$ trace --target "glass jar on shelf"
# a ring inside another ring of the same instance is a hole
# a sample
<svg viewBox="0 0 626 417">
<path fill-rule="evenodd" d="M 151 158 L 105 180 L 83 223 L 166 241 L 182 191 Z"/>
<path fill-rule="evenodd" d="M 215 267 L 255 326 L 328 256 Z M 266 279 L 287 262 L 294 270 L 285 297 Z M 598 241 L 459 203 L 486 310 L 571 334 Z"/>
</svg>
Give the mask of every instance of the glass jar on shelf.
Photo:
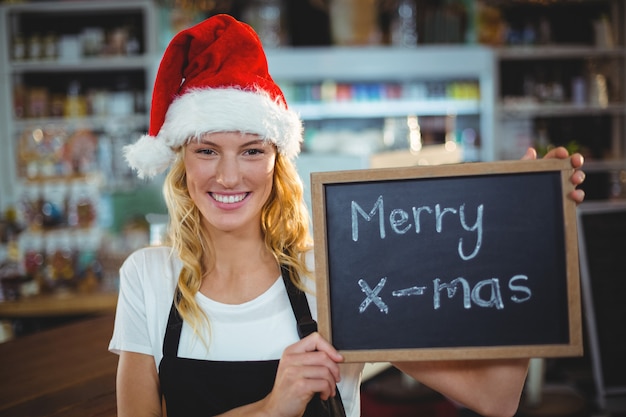
<svg viewBox="0 0 626 417">
<path fill-rule="evenodd" d="M 29 283 L 27 286 L 25 296 L 38 294 L 44 279 L 45 258 L 43 237 L 41 233 L 37 232 L 25 232 L 21 237 L 20 242 L 23 267 Z"/>
<path fill-rule="evenodd" d="M 43 229 L 51 229 L 67 225 L 67 212 L 66 201 L 68 194 L 68 187 L 66 182 L 61 180 L 54 180 L 44 182 L 42 191 L 43 201 L 41 208 Z"/>
<path fill-rule="evenodd" d="M 75 264 L 75 249 L 69 231 L 65 230 L 57 230 L 46 233 L 46 272 L 45 277 L 46 289 L 54 292 L 71 290 L 74 285 L 76 277 Z"/>
<path fill-rule="evenodd" d="M 95 187 L 87 182 L 80 180 L 72 181 L 68 201 L 68 226 L 76 228 L 88 228 L 94 226 L 96 222 L 96 215 L 97 197 Z"/>
<path fill-rule="evenodd" d="M 409 47 L 413 47 L 417 46 L 418 37 L 417 28 L 417 8 L 415 0 L 397 0 L 391 24 L 391 44 L 395 46 Z"/>
<path fill-rule="evenodd" d="M 41 60 L 43 53 L 43 46 L 42 39 L 38 33 L 34 33 L 28 38 L 27 51 L 27 55 L 29 60 Z"/>
<path fill-rule="evenodd" d="M 31 231 L 38 231 L 42 230 L 43 224 L 41 204 L 43 204 L 43 198 L 40 184 L 36 182 L 29 182 L 22 185 L 22 194 L 20 198 L 20 205 L 24 223 L 27 229 Z"/>
<path fill-rule="evenodd" d="M 21 33 L 16 33 L 13 37 L 12 41 L 12 45 L 11 56 L 13 60 L 17 62 L 25 60 L 27 56 L 26 54 L 27 48 L 26 42 L 24 38 Z"/>
<path fill-rule="evenodd" d="M 58 40 L 56 35 L 54 32 L 50 32 L 43 38 L 42 45 L 42 58 L 46 60 L 56 60 L 58 57 Z"/>
</svg>

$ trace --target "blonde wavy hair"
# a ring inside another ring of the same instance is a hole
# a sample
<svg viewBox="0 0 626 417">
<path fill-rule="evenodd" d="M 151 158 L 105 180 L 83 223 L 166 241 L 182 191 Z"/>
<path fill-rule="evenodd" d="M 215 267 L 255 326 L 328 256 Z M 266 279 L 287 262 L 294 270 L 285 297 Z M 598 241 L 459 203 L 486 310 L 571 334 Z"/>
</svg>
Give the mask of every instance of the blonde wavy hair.
<svg viewBox="0 0 626 417">
<path fill-rule="evenodd" d="M 179 295 L 175 300 L 177 309 L 182 318 L 190 324 L 195 334 L 200 335 L 199 330 L 203 324 L 209 326 L 209 320 L 195 301 L 195 295 L 199 290 L 203 277 L 212 267 L 211 263 L 215 262 L 211 240 L 201 221 L 202 215 L 190 197 L 186 182 L 186 173 L 183 159 L 184 147 L 177 152 L 176 159 L 166 177 L 163 188 L 163 192 L 170 216 L 168 236 L 169 243 L 182 262 L 183 266 L 178 279 L 177 287 Z M 280 265 L 288 266 L 292 273 L 290 278 L 295 285 L 304 290 L 302 277 L 311 275 L 305 263 L 306 252 L 313 248 L 309 230 L 309 214 L 303 199 L 303 184 L 292 162 L 277 152 L 273 175 L 273 186 L 269 198 L 262 208 L 261 219 L 261 226 L 265 244 Z"/>
</svg>

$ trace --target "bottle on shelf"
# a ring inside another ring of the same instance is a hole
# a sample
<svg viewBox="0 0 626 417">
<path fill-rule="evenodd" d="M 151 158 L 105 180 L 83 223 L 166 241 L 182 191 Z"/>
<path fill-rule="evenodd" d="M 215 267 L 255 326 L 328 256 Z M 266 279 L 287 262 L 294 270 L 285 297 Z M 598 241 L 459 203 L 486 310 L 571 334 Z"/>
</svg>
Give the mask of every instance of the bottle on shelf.
<svg viewBox="0 0 626 417">
<path fill-rule="evenodd" d="M 21 295 L 21 287 L 25 280 L 25 275 L 20 260 L 20 253 L 19 249 L 18 238 L 22 230 L 17 223 L 17 215 L 15 209 L 10 208 L 6 210 L 4 218 L 0 224 L 2 227 L 0 239 L 3 249 L 3 255 L 0 259 L 0 301 L 13 300 L 18 299 Z"/>
<path fill-rule="evenodd" d="M 27 48 L 27 56 L 29 60 L 41 60 L 43 53 L 43 46 L 41 36 L 37 33 L 33 33 L 29 38 Z"/>
<path fill-rule="evenodd" d="M 45 60 L 56 60 L 58 56 L 58 40 L 56 34 L 53 32 L 48 32 L 46 36 L 43 38 L 42 45 L 42 58 Z"/>
<path fill-rule="evenodd" d="M 415 0 L 398 0 L 397 3 L 391 25 L 391 44 L 395 46 L 412 47 L 417 46 L 418 37 L 417 26 L 417 8 Z"/>
<path fill-rule="evenodd" d="M 15 75 L 13 78 L 13 116 L 17 119 L 23 119 L 26 115 L 26 106 L 27 92 L 22 80 L 22 75 Z"/>
<path fill-rule="evenodd" d="M 24 38 L 21 33 L 17 33 L 13 36 L 12 41 L 11 58 L 16 62 L 22 61 L 26 59 L 27 46 Z"/>
<path fill-rule="evenodd" d="M 81 86 L 79 80 L 74 80 L 69 83 L 66 97 L 64 111 L 64 117 L 68 118 L 77 117 L 85 117 L 87 114 L 87 103 L 85 97 L 81 93 Z"/>
</svg>

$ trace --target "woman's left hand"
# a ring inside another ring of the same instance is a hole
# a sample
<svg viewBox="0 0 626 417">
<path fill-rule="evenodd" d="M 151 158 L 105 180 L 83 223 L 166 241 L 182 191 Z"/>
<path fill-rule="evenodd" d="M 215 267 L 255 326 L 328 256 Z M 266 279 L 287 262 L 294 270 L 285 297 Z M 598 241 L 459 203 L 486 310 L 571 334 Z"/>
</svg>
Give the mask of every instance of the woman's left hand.
<svg viewBox="0 0 626 417">
<path fill-rule="evenodd" d="M 549 151 L 543 158 L 554 158 L 563 159 L 570 158 L 571 164 L 574 169 L 574 172 L 570 178 L 571 183 L 575 186 L 578 186 L 584 182 L 585 178 L 585 172 L 581 169 L 584 163 L 584 158 L 580 153 L 575 153 L 570 156 L 566 148 L 562 147 L 558 147 Z M 569 194 L 569 196 L 572 200 L 579 204 L 583 202 L 585 195 L 584 191 L 581 189 L 576 189 Z M 526 153 L 522 158 L 522 160 L 529 160 L 537 158 L 537 151 L 533 148 L 529 148 Z"/>
</svg>

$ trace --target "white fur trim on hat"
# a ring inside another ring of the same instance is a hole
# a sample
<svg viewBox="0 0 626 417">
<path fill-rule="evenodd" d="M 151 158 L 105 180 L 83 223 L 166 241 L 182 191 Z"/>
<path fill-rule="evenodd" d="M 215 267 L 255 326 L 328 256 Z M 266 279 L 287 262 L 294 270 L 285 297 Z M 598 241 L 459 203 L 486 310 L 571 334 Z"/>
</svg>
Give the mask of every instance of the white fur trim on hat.
<svg viewBox="0 0 626 417">
<path fill-rule="evenodd" d="M 175 152 L 165 142 L 159 138 L 147 135 L 142 135 L 138 141 L 133 144 L 123 147 L 123 154 L 129 166 L 136 170 L 139 178 L 151 178 L 166 170 L 175 158 Z"/>
<path fill-rule="evenodd" d="M 236 88 L 199 88 L 189 90 L 174 100 L 169 107 L 161 129 L 156 137 L 144 136 L 136 143 L 125 147 L 124 151 L 126 159 L 130 166 L 138 171 L 140 177 L 152 177 L 168 168 L 174 157 L 174 150 L 188 142 L 192 138 L 208 133 L 235 131 L 256 134 L 276 145 L 279 153 L 290 159 L 294 159 L 299 153 L 302 140 L 302 123 L 297 113 L 286 108 L 282 103 L 272 100 L 268 94 L 261 89 L 253 92 Z"/>
<path fill-rule="evenodd" d="M 237 131 L 256 134 L 276 145 L 280 153 L 290 158 L 294 158 L 299 152 L 302 139 L 302 124 L 298 115 L 281 104 L 271 99 L 269 95 L 262 90 L 254 92 L 233 88 L 204 88 L 190 90 L 173 101 L 167 112 L 165 121 L 158 135 L 165 138 L 168 144 L 174 148 L 182 145 L 190 138 L 206 133 L 216 132 Z"/>
</svg>

